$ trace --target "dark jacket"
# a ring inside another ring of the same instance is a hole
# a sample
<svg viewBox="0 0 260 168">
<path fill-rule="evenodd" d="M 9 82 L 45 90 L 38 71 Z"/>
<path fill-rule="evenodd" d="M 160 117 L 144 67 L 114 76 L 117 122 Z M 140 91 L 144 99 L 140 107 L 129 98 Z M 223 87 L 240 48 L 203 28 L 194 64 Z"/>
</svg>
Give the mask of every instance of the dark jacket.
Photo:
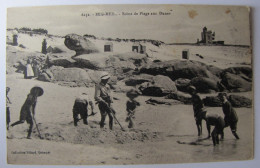
<svg viewBox="0 0 260 168">
<path fill-rule="evenodd" d="M 137 108 L 135 107 L 140 106 L 140 103 L 134 100 L 128 100 L 126 104 L 126 109 L 128 112 L 132 112 Z"/>
<path fill-rule="evenodd" d="M 201 112 L 203 107 L 204 107 L 203 101 L 202 100 L 198 94 L 194 94 L 196 95 L 192 95 L 192 100 L 194 113 L 194 117 L 198 117 L 199 112 Z"/>
<path fill-rule="evenodd" d="M 232 123 L 232 122 L 236 122 L 238 121 L 238 117 L 236 112 L 232 106 L 229 101 L 225 101 L 227 102 L 223 103 L 222 108 L 223 112 L 225 116 L 225 122 Z"/>
</svg>

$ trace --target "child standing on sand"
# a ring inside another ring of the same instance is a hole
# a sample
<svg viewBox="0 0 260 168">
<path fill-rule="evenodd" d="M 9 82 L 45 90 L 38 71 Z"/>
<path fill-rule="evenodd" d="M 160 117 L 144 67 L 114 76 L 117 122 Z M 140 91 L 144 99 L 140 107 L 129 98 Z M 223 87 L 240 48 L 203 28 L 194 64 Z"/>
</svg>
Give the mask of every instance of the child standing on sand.
<svg viewBox="0 0 260 168">
<path fill-rule="evenodd" d="M 33 120 L 35 113 L 35 109 L 37 101 L 37 97 L 43 95 L 44 90 L 40 87 L 33 87 L 30 92 L 27 96 L 27 98 L 21 109 L 20 114 L 20 119 L 16 122 L 12 124 L 11 123 L 11 127 L 15 127 L 13 126 L 24 123 L 26 121 L 29 125 L 28 133 L 27 138 L 27 139 L 31 139 L 31 135 L 33 126 Z"/>
<path fill-rule="evenodd" d="M 227 95 L 226 93 L 220 93 L 219 92 L 218 97 L 221 100 L 222 104 L 222 109 L 225 116 L 224 118 L 225 122 L 225 127 L 231 126 L 230 127 L 230 128 L 232 132 L 232 134 L 236 137 L 234 138 L 239 139 L 239 137 L 237 133 L 236 134 L 237 129 L 238 117 L 236 112 L 229 101 L 228 102 Z"/>
<path fill-rule="evenodd" d="M 134 114 L 135 116 L 135 110 L 137 106 L 141 106 L 139 105 L 141 104 L 134 99 L 137 98 L 139 94 L 137 91 L 132 89 L 133 90 L 128 91 L 127 94 L 126 94 L 129 99 L 126 104 L 127 115 L 126 122 L 129 122 L 128 128 L 133 128 L 134 126 L 133 119 L 135 118 Z"/>
<path fill-rule="evenodd" d="M 198 94 L 196 88 L 193 86 L 189 86 L 189 92 L 192 97 L 192 102 L 193 106 L 194 116 L 195 119 L 198 132 L 198 136 L 201 136 L 202 134 L 202 119 L 199 117 L 198 117 L 201 113 L 202 112 L 204 111 L 204 105 L 202 100 Z M 208 130 L 208 139 L 210 136 L 210 134 Z"/>
</svg>

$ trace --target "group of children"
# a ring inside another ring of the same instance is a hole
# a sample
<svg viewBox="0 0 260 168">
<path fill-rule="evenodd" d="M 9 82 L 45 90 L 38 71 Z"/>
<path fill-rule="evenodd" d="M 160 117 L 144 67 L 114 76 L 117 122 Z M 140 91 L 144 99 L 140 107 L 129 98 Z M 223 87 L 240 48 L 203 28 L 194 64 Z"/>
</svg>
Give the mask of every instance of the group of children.
<svg viewBox="0 0 260 168">
<path fill-rule="evenodd" d="M 220 116 L 216 114 L 208 114 L 206 110 L 204 109 L 204 105 L 202 100 L 196 91 L 196 88 L 193 86 L 189 86 L 189 91 L 192 97 L 193 108 L 194 112 L 194 116 L 198 132 L 198 136 L 202 135 L 202 120 L 204 119 L 206 122 L 208 133 L 208 138 L 212 137 L 213 145 L 219 144 L 219 135 L 221 135 L 221 139 L 224 139 L 224 128 L 230 126 L 232 133 L 236 139 L 240 139 L 237 133 L 237 127 L 238 117 L 236 112 L 227 98 L 227 93 L 219 93 L 218 97 L 222 103 L 222 108 L 224 115 L 224 119 Z M 27 138 L 30 139 L 33 125 L 33 121 L 35 113 L 35 109 L 37 98 L 43 94 L 43 89 L 39 87 L 33 87 L 28 95 L 26 100 L 21 109 L 20 114 L 20 119 L 16 122 L 10 125 L 12 127 L 19 124 L 25 123 L 25 121 L 29 124 L 29 128 Z M 83 120 L 84 124 L 88 124 L 87 120 L 88 114 L 88 105 L 90 105 L 92 111 L 91 115 L 95 114 L 93 111 L 94 107 L 93 103 L 88 97 L 86 93 L 83 93 L 80 97 L 76 99 L 73 108 L 73 114 L 74 124 L 76 127 L 79 120 L 78 115 L 80 115 Z M 129 123 L 127 128 L 134 128 L 134 123 L 135 113 L 137 106 L 140 106 L 140 103 L 135 100 L 138 97 L 139 93 L 137 90 L 132 89 L 125 94 L 129 99 L 126 103 L 127 116 L 125 121 Z M 9 129 L 10 118 L 10 114 L 9 105 L 11 102 L 8 96 L 10 89 L 8 86 L 6 89 L 6 117 L 7 129 Z M 214 126 L 213 130 L 210 134 L 210 126 Z"/>
<path fill-rule="evenodd" d="M 220 116 L 217 114 L 208 114 L 206 110 L 204 108 L 203 102 L 198 94 L 197 95 L 196 88 L 193 86 L 189 86 L 189 91 L 192 96 L 192 100 L 194 113 L 194 117 L 196 122 L 197 130 L 198 128 L 198 135 L 199 137 L 202 133 L 202 120 L 204 119 L 206 122 L 208 133 L 208 138 L 212 137 L 213 145 L 219 144 L 219 135 L 221 135 L 221 139 L 224 139 L 224 131 L 223 133 L 224 128 L 229 126 L 231 128 L 232 134 L 236 137 L 234 138 L 239 139 L 239 137 L 236 131 L 237 131 L 238 116 L 237 116 L 236 112 L 229 101 L 228 102 L 227 94 L 225 93 L 219 93 L 218 96 L 219 99 L 222 103 L 222 108 L 224 115 L 224 119 Z M 210 128 L 211 126 L 215 126 L 213 130 L 210 135 Z"/>
</svg>

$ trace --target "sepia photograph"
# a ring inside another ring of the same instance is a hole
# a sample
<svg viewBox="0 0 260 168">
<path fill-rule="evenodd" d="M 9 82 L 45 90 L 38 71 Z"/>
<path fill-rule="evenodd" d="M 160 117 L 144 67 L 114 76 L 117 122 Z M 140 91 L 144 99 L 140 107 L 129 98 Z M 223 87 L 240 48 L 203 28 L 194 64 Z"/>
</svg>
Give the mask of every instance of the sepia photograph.
<svg viewBox="0 0 260 168">
<path fill-rule="evenodd" d="M 251 8 L 247 6 L 148 4 L 131 4 L 107 5 L 64 5 L 11 7 L 7 8 L 6 37 L 6 151 L 7 164 L 18 165 L 122 165 L 165 164 L 236 161 L 254 160 L 254 97 L 253 52 L 251 25 Z"/>
</svg>

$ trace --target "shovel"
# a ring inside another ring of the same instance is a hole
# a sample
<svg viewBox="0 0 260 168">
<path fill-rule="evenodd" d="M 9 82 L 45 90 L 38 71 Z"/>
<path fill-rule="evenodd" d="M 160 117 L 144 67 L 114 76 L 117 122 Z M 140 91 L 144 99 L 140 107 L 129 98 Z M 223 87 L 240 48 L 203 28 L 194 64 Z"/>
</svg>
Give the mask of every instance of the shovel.
<svg viewBox="0 0 260 168">
<path fill-rule="evenodd" d="M 33 114 L 33 119 L 35 123 L 36 127 L 37 130 L 39 135 L 40 139 L 44 139 L 43 138 L 41 135 L 40 131 L 38 127 L 38 125 L 34 117 L 34 116 Z"/>
</svg>

